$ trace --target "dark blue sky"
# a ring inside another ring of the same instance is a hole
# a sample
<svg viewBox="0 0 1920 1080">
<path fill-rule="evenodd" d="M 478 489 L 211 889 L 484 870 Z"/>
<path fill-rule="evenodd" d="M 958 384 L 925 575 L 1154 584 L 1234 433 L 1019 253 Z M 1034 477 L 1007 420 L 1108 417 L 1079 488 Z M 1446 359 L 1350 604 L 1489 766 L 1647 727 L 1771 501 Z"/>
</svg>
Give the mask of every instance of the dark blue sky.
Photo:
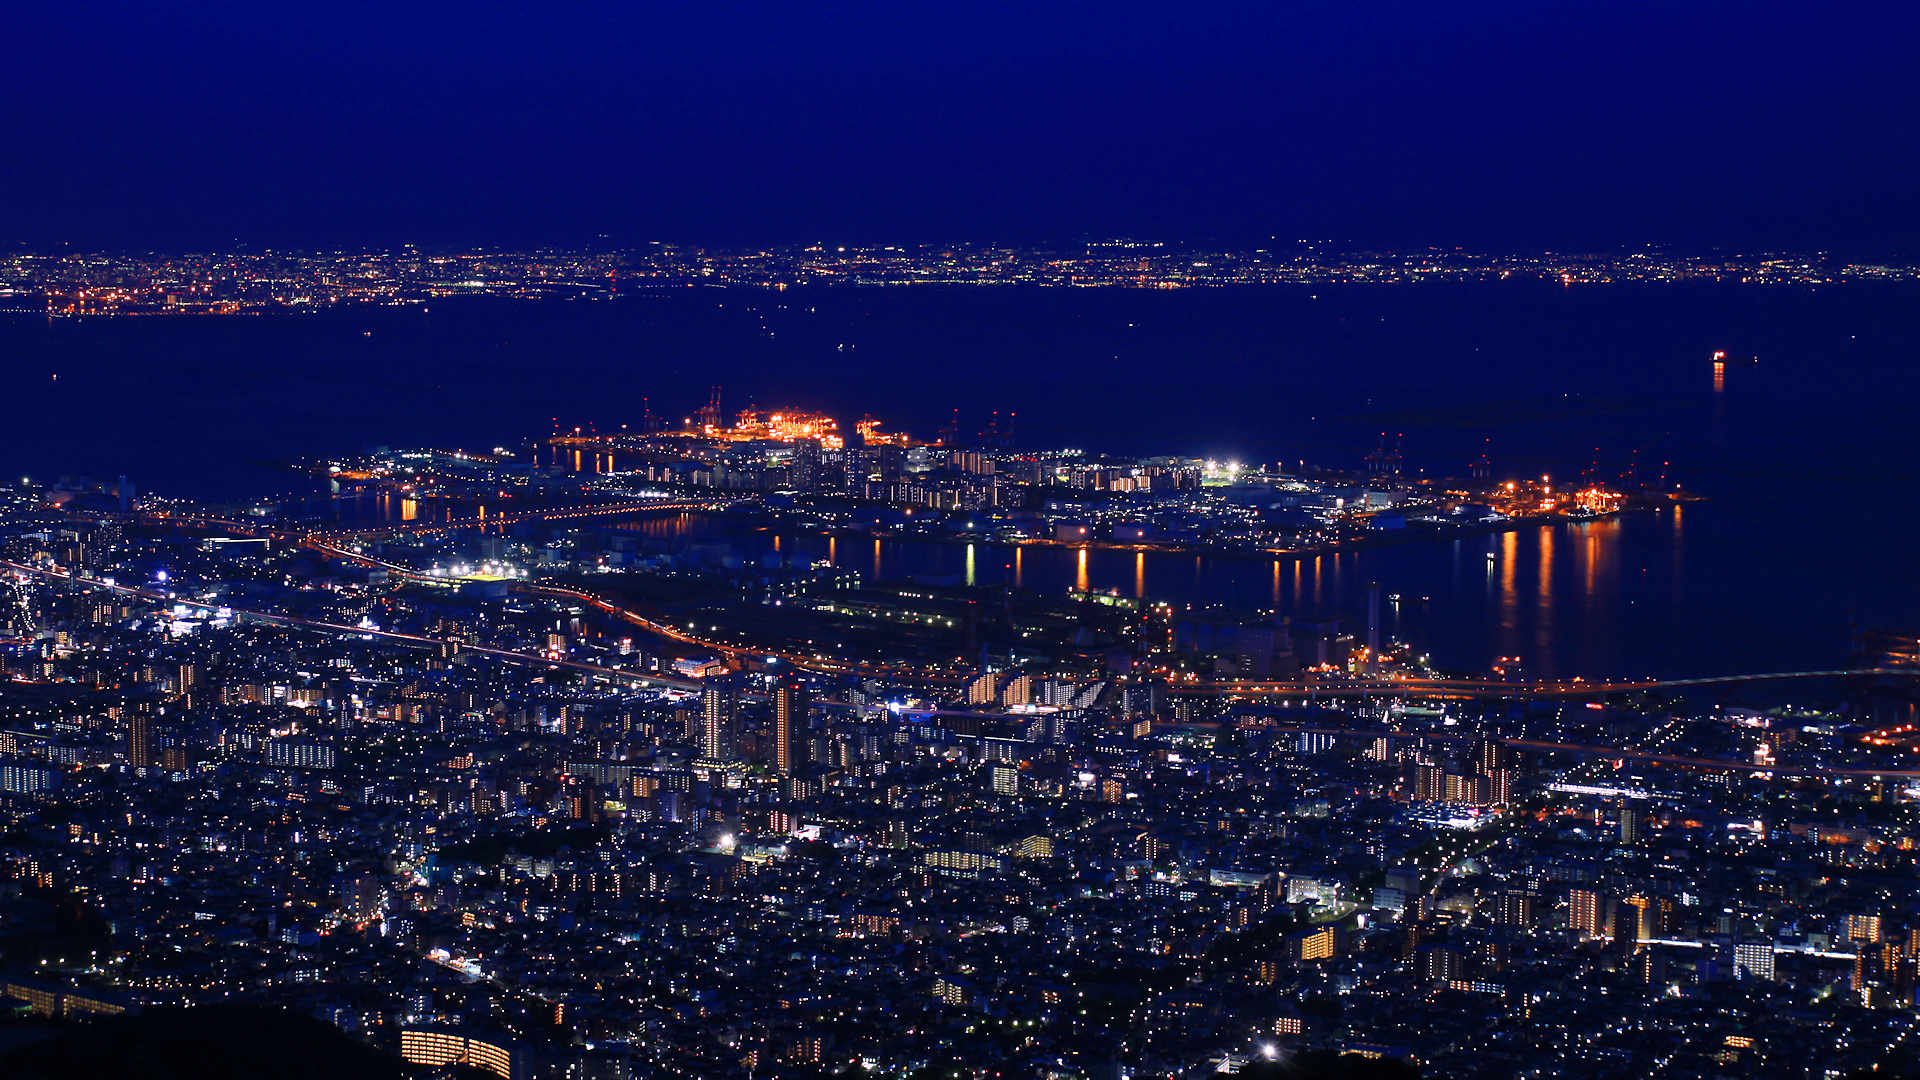
<svg viewBox="0 0 1920 1080">
<path fill-rule="evenodd" d="M 1256 241 L 1271 235 L 1366 243 L 1575 248 L 1640 242 L 1831 247 L 1864 254 L 1920 247 L 1920 147 L 1913 138 L 1920 86 L 1910 75 L 1920 19 L 1914 5 L 1700 0 L 1594 2 L 933 3 L 568 2 L 540 4 L 20 4 L 9 15 L 7 154 L 0 166 L 0 241 L 109 247 L 420 242 L 428 244 L 630 241 L 1062 239 L 1088 234 Z"/>
</svg>

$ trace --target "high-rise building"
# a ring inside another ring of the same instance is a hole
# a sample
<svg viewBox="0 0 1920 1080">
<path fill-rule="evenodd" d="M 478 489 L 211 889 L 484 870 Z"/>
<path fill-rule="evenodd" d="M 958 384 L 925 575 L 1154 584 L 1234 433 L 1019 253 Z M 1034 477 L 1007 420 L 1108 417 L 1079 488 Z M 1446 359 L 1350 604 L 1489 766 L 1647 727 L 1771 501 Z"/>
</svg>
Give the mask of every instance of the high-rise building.
<svg viewBox="0 0 1920 1080">
<path fill-rule="evenodd" d="M 1673 933 L 1677 920 L 1674 900 L 1662 897 L 1639 898 L 1641 919 L 1639 935 L 1642 940 L 1665 938 Z"/>
<path fill-rule="evenodd" d="M 1325 925 L 1316 929 L 1303 932 L 1293 938 L 1291 944 L 1296 959 L 1306 961 L 1330 959 L 1336 955 L 1338 948 L 1338 931 L 1334 925 Z"/>
<path fill-rule="evenodd" d="M 1425 981 L 1448 983 L 1463 976 L 1465 967 L 1465 958 L 1459 951 L 1449 946 L 1436 944 L 1420 946 L 1415 952 L 1415 966 L 1418 976 Z"/>
<path fill-rule="evenodd" d="M 862 493 L 873 472 L 873 462 L 869 451 L 863 446 L 849 445 L 842 450 L 842 464 L 846 489 L 857 495 Z"/>
<path fill-rule="evenodd" d="M 1602 900 L 1600 893 L 1592 890 L 1576 889 L 1569 891 L 1569 928 L 1589 936 L 1599 936 L 1601 932 Z"/>
<path fill-rule="evenodd" d="M 1636 807 L 1629 805 L 1622 808 L 1619 819 L 1618 832 L 1620 843 L 1624 845 L 1637 844 L 1644 834 L 1645 824 L 1645 812 Z"/>
<path fill-rule="evenodd" d="M 702 691 L 700 722 L 698 732 L 698 747 L 701 760 L 716 764 L 732 763 L 737 757 L 737 730 L 738 694 L 731 685 L 709 685 Z"/>
<path fill-rule="evenodd" d="M 130 719 L 127 736 L 127 754 L 129 765 L 135 768 L 149 767 L 153 764 L 151 730 L 151 718 L 143 713 L 135 713 Z"/>
<path fill-rule="evenodd" d="M 1016 765 L 1004 762 L 995 762 L 988 766 L 991 790 L 995 795 L 1014 796 L 1019 795 L 1019 771 Z"/>
<path fill-rule="evenodd" d="M 789 467 L 790 486 L 799 491 L 814 491 L 819 485 L 822 462 L 822 446 L 820 440 L 812 438 L 804 438 L 795 441 Z"/>
<path fill-rule="evenodd" d="M 1481 772 L 1490 774 L 1496 770 L 1511 768 L 1514 754 L 1511 748 L 1490 738 L 1480 742 L 1476 748 L 1474 758 L 1475 768 Z"/>
<path fill-rule="evenodd" d="M 1533 916 L 1533 898 L 1529 893 L 1514 891 L 1500 893 L 1498 900 L 1498 920 L 1502 925 L 1521 926 L 1529 924 Z"/>
<path fill-rule="evenodd" d="M 1436 764 L 1420 764 L 1415 767 L 1415 789 L 1414 796 L 1416 800 L 1424 802 L 1438 802 L 1444 800 L 1446 793 L 1446 771 L 1444 767 Z"/>
<path fill-rule="evenodd" d="M 1337 737 L 1327 732 L 1296 732 L 1294 739 L 1294 752 L 1301 754 L 1318 754 L 1330 751 L 1337 745 Z"/>
<path fill-rule="evenodd" d="M 775 732 L 774 763 L 777 775 L 790 776 L 804 768 L 810 757 L 810 733 L 808 723 L 809 696 L 806 686 L 793 679 L 785 679 L 776 686 L 773 695 L 774 726 Z"/>
<path fill-rule="evenodd" d="M 1621 903 L 1617 924 L 1617 936 L 1629 936 L 1638 942 L 1661 937 L 1668 933 L 1673 921 L 1674 906 L 1672 900 L 1636 894 L 1625 898 Z"/>
<path fill-rule="evenodd" d="M 1506 805 L 1512 801 L 1512 770 L 1507 768 L 1496 768 L 1484 773 L 1488 801 L 1494 805 Z"/>
<path fill-rule="evenodd" d="M 948 454 L 948 466 L 955 471 L 971 475 L 993 475 L 995 461 L 987 455 L 977 450 L 955 449 Z"/>
<path fill-rule="evenodd" d="M 1742 941 L 1734 946 L 1734 966 L 1736 977 L 1749 977 L 1770 980 L 1774 978 L 1774 951 L 1771 941 Z"/>
<path fill-rule="evenodd" d="M 1888 984 L 1897 979 L 1900 966 L 1898 950 L 1893 946 L 1885 944 L 1863 948 L 1855 957 L 1849 987 L 1865 1006 L 1874 1007 L 1883 997 Z"/>
<path fill-rule="evenodd" d="M 1847 916 L 1847 936 L 1849 941 L 1868 943 L 1879 943 L 1882 939 L 1882 917 L 1876 913 L 1854 913 Z"/>
<path fill-rule="evenodd" d="M 1000 703 L 1010 706 L 1025 705 L 1033 702 L 1035 681 L 1031 675 L 1021 674 L 1006 681 L 1000 690 Z"/>
<path fill-rule="evenodd" d="M 1616 901 L 1611 907 L 1608 936 L 1615 949 L 1629 953 L 1638 949 L 1640 940 L 1641 909 L 1636 902 L 1639 898 L 1630 898 Z"/>
<path fill-rule="evenodd" d="M 996 672 L 984 672 L 972 679 L 967 688 L 968 704 L 992 704 L 996 702 L 1004 675 Z"/>
<path fill-rule="evenodd" d="M 41 762 L 20 758 L 0 758 L 0 794 L 30 794 L 59 787 L 61 777 L 59 772 Z"/>
<path fill-rule="evenodd" d="M 453 1031 L 411 1029 L 401 1031 L 401 1057 L 409 1063 L 433 1067 L 462 1066 L 492 1074 L 503 1080 L 521 1080 L 529 1073 L 524 1054 L 512 1042 L 496 1037 L 485 1037 Z"/>
</svg>

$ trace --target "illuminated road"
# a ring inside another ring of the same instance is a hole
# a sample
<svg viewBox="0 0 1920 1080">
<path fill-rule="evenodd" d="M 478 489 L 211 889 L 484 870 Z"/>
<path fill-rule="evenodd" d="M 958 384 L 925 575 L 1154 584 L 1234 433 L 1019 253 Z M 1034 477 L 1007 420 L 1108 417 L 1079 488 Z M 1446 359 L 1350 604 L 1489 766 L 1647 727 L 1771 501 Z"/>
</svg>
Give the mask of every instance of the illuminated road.
<svg viewBox="0 0 1920 1080">
<path fill-rule="evenodd" d="M 294 542 L 317 553 L 377 569 L 408 580 L 445 585 L 456 581 L 341 546 L 341 542 L 387 535 L 420 535 L 468 528 L 502 526 L 521 521 L 552 521 L 647 512 L 713 511 L 743 500 L 735 498 L 637 504 L 628 502 L 596 506 L 549 508 L 493 517 L 389 526 L 369 531 L 318 532 L 296 535 L 265 529 L 261 525 L 199 515 L 152 514 L 142 516 L 151 524 L 224 529 L 246 535 L 265 535 Z M 578 601 L 663 638 L 738 659 L 778 659 L 800 669 L 820 674 L 912 679 L 916 681 L 956 685 L 966 677 L 940 675 L 921 669 L 840 661 L 820 655 L 764 649 L 701 637 L 684 629 L 619 606 L 604 597 L 574 589 L 515 580 L 508 585 L 517 591 Z"/>
<path fill-rule="evenodd" d="M 802 667 L 799 655 L 788 656 L 720 642 L 700 637 L 678 627 L 619 606 L 602 597 L 576 589 L 523 581 L 509 581 L 508 586 L 518 592 L 558 598 L 582 603 L 663 638 L 714 651 L 731 658 L 767 657 L 776 656 Z M 322 554 L 379 569 L 410 580 L 446 585 L 459 580 L 429 574 L 395 563 L 345 549 L 310 536 L 303 545 Z M 828 670 L 812 657 L 806 657 L 807 670 Z"/>
<path fill-rule="evenodd" d="M 841 661 L 814 654 L 781 651 L 727 643 L 700 637 L 688 631 L 618 606 L 598 595 L 564 587 L 517 582 L 512 585 L 518 591 L 556 596 L 585 603 L 604 613 L 668 639 L 711 650 L 735 659 L 777 659 L 796 668 L 820 674 L 912 679 L 917 682 L 956 685 L 968 677 L 963 675 L 943 675 L 919 669 Z"/>
<path fill-rule="evenodd" d="M 719 510 L 748 500 L 745 496 L 659 502 L 623 501 L 590 505 L 535 508 L 492 515 L 443 521 L 400 523 L 362 529 L 335 530 L 311 534 L 312 538 L 337 540 L 407 535 L 423 535 L 477 528 L 484 529 L 499 528 L 527 522 L 557 522 L 655 512 L 707 512 Z"/>
<path fill-rule="evenodd" d="M 697 692 L 703 685 L 700 680 L 617 668 L 520 651 L 473 645 L 433 637 L 309 619 L 275 613 L 230 608 L 145 589 L 81 577 L 1 559 L 0 565 L 19 573 L 74 587 L 108 591 L 163 605 L 181 605 L 200 611 L 228 610 L 237 619 L 332 633 L 389 640 L 422 647 L 453 647 L 459 651 L 542 668 L 561 668 L 638 684 Z M 1400 731 L 1276 724 L 1272 730 L 1350 738 L 1420 738 L 1459 741 L 1485 738 L 1518 749 L 1647 762 L 1681 768 L 1837 778 L 1920 777 L 1920 768 L 1850 768 L 1770 764 L 1659 753 L 1622 747 L 1430 731 Z M 1920 671 L 1904 669 L 1863 669 L 1759 674 L 1631 684 L 1637 688 L 1673 687 L 1812 678 L 1901 676 L 1914 678 Z M 579 599 L 678 640 L 706 644 L 675 628 L 654 622 L 578 591 L 545 586 L 529 586 L 535 590 Z M 918 718 L 953 716 L 985 718 L 995 715 L 962 710 L 916 709 L 905 714 Z M 1528 687 L 1499 683 L 1492 684 L 1527 697 Z"/>
<path fill-rule="evenodd" d="M 295 539 L 342 540 L 442 533 L 470 529 L 491 529 L 529 522 L 567 521 L 657 512 L 710 512 L 751 500 L 745 496 L 647 502 L 626 500 L 610 503 L 540 507 L 491 515 L 445 520 L 394 523 L 359 529 L 343 529 L 298 533 L 270 526 L 260 521 L 245 521 L 197 513 L 166 510 L 127 515 L 104 512 L 68 511 L 75 516 L 130 519 L 147 525 L 226 530 L 240 535 Z"/>
</svg>

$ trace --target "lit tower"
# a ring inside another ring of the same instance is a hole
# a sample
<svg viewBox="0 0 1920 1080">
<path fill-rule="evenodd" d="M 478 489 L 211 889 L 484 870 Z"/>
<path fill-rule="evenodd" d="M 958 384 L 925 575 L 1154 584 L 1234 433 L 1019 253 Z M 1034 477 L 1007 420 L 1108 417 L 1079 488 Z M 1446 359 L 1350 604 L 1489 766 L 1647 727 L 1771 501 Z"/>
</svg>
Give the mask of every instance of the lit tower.
<svg viewBox="0 0 1920 1080">
<path fill-rule="evenodd" d="M 801 438 L 795 440 L 789 466 L 789 479 L 791 487 L 803 491 L 812 491 L 818 487 L 821 464 L 821 441 L 816 438 Z"/>
<path fill-rule="evenodd" d="M 775 771 L 782 776 L 794 775 L 807 764 L 809 756 L 809 737 L 808 720 L 809 698 L 807 688 L 795 679 L 783 679 L 776 687 L 773 696 L 775 731 Z"/>
<path fill-rule="evenodd" d="M 715 764 L 726 764 L 735 761 L 737 752 L 736 724 L 737 720 L 738 695 L 730 685 L 708 685 L 702 692 L 701 703 L 702 709 L 699 746 L 701 760 Z"/>
<path fill-rule="evenodd" d="M 866 446 L 864 432 L 858 423 L 849 423 L 840 428 L 844 431 L 842 453 L 844 484 L 848 491 L 857 496 L 862 496 L 872 468 L 872 458 Z"/>
<path fill-rule="evenodd" d="M 127 737 L 127 754 L 130 766 L 134 768 L 150 767 L 153 763 L 151 748 L 151 719 L 143 713 L 135 713 L 130 719 Z"/>
</svg>

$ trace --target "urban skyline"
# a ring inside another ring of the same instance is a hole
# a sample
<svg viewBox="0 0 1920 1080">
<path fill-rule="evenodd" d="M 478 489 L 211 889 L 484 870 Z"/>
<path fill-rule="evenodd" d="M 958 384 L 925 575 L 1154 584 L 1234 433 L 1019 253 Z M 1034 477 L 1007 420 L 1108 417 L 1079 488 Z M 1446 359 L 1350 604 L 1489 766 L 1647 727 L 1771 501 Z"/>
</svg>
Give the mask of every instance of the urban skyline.
<svg viewBox="0 0 1920 1080">
<path fill-rule="evenodd" d="M 1920 455 L 1920 164 L 1917 6 L 1810 6 L 1785 0 L 915 4 L 136 4 L 10 10 L 8 167 L 0 170 L 0 935 L 0 1077 L 424 1080 L 1842 1080 L 1920 1077 Z"/>
<path fill-rule="evenodd" d="M 990 286 L 1107 287 L 1157 289 L 1365 284 L 1545 282 L 1567 286 L 1725 283 L 1760 286 L 1805 286 L 1903 282 L 1920 278 L 1920 263 L 1902 260 L 1851 261 L 1820 252 L 1690 252 L 1658 244 L 1591 253 L 1483 253 L 1456 249 L 1368 250 L 1304 241 L 1237 250 L 1157 241 L 1103 240 L 1051 246 L 944 244 L 856 246 L 820 244 L 730 248 L 656 242 L 632 248 L 430 251 L 411 246 L 353 251 L 235 250 L 194 254 L 18 253 L 0 259 L 0 295 L 21 311 L 42 300 L 49 314 L 183 313 L 230 314 L 354 303 L 415 303 L 466 296 L 501 296 L 525 299 L 606 298 L 673 287 Z"/>
<path fill-rule="evenodd" d="M 1011 423 L 923 438 L 798 410 L 726 410 L 719 386 L 692 416 L 599 432 L 562 428 L 488 451 L 406 450 L 304 463 L 321 501 L 283 496 L 220 509 L 117 483 L 4 491 L 0 795 L 14 825 L 5 909 L 26 926 L 59 895 L 94 919 L 1 940 L 0 992 L 29 1023 L 126 1023 L 235 997 L 316 1017 L 389 1055 L 377 1070 L 470 1064 L 503 1080 L 566 1076 L 1167 1075 L 1354 1068 L 1438 1076 L 1605 1067 L 1806 1075 L 1900 1063 L 1911 1026 L 1920 897 L 1872 884 L 1911 872 L 1919 647 L 1898 632 L 1863 636 L 1848 668 L 1657 678 L 1544 675 L 1505 655 L 1481 671 L 1446 671 L 1394 634 L 1377 583 L 1358 610 L 1280 601 L 1280 586 L 1354 544 L 1444 544 L 1521 529 L 1593 531 L 1620 517 L 1679 515 L 1674 491 L 1588 477 L 1567 485 L 1509 480 L 1485 454 L 1448 482 L 1411 476 L 1391 435 L 1348 472 L 1021 449 Z M 1089 581 L 1088 553 L 1098 550 L 1272 560 L 1274 608 L 1235 611 Z M 907 540 L 965 547 L 964 574 L 882 573 L 883 546 Z M 258 964 L 180 969 L 167 957 L 241 947 L 261 953 Z M 1020 575 L 1050 551 L 1079 563 L 1064 590 Z M 1516 557 L 1504 540 L 1487 547 L 1489 585 Z M 1823 879 L 1773 892 L 1779 866 Z M 779 959 L 797 946 L 814 961 L 781 974 Z"/>
</svg>

